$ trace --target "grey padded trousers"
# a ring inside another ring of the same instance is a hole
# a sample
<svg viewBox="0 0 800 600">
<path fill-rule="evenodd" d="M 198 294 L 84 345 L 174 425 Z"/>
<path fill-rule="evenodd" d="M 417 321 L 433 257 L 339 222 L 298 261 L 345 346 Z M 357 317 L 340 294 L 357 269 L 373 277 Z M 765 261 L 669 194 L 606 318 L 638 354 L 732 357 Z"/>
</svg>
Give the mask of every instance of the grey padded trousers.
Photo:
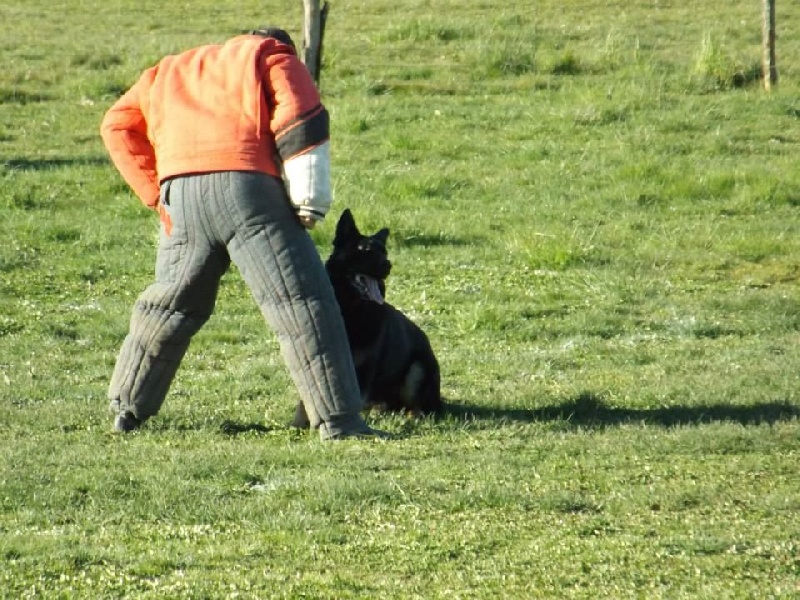
<svg viewBox="0 0 800 600">
<path fill-rule="evenodd" d="M 122 345 L 109 388 L 110 408 L 114 413 L 129 412 L 142 422 L 158 412 L 193 335 L 204 325 L 213 313 L 220 280 L 232 261 L 236 265 L 270 327 L 276 332 L 283 356 L 314 428 L 318 427 L 322 440 L 370 431 L 360 414 L 362 401 L 342 319 L 326 271 L 311 238 L 298 221 L 281 181 L 264 174 L 248 172 L 220 172 L 182 176 L 162 183 L 161 200 L 172 218 L 172 232 L 168 236 L 162 224 L 154 282 L 139 296 L 133 308 L 129 332 Z"/>
</svg>

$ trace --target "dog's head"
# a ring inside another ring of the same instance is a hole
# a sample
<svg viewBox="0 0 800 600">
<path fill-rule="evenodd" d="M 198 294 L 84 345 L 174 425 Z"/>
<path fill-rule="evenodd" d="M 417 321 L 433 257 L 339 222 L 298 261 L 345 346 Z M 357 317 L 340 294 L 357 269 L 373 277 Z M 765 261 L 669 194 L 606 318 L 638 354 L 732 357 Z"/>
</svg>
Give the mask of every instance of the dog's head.
<svg viewBox="0 0 800 600">
<path fill-rule="evenodd" d="M 383 303 L 385 292 L 385 280 L 389 275 L 391 268 L 386 245 L 390 230 L 384 228 L 372 235 L 365 235 L 360 232 L 349 209 L 345 209 L 337 224 L 333 245 L 333 250 L 325 265 L 332 276 L 345 278 L 362 299 Z"/>
</svg>

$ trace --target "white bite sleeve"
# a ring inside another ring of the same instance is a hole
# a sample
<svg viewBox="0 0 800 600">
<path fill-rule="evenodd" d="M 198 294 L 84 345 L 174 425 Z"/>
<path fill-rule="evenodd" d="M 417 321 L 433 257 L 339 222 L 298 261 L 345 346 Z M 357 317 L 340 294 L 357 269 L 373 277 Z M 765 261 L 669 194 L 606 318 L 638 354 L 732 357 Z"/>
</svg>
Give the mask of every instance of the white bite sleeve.
<svg viewBox="0 0 800 600">
<path fill-rule="evenodd" d="M 307 152 L 292 157 L 283 163 L 284 178 L 288 191 L 290 199 L 295 208 L 298 215 L 310 217 L 317 221 L 323 221 L 331 205 L 330 162 L 329 142 L 327 141 Z"/>
</svg>

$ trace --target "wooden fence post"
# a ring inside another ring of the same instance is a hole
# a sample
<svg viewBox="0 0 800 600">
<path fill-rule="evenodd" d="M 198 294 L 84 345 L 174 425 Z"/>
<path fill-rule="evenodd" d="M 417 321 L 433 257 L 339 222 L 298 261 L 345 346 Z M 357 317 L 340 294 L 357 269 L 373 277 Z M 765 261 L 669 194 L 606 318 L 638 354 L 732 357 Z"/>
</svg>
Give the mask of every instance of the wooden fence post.
<svg viewBox="0 0 800 600">
<path fill-rule="evenodd" d="M 322 45 L 326 20 L 329 6 L 327 2 L 320 8 L 320 0 L 303 0 L 304 6 L 304 36 L 303 61 L 318 85 L 321 73 Z"/>
<path fill-rule="evenodd" d="M 763 46 L 762 69 L 763 83 L 765 90 L 769 91 L 772 87 L 777 84 L 778 76 L 777 70 L 775 45 L 776 35 L 775 0 L 763 0 Z"/>
</svg>

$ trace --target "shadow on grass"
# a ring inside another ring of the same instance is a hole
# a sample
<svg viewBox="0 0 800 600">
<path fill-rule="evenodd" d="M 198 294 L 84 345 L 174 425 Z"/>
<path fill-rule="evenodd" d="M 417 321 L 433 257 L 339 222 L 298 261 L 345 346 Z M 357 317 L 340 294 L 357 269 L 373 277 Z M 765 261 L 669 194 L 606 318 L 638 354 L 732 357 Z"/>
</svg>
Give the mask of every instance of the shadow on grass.
<svg viewBox="0 0 800 600">
<path fill-rule="evenodd" d="M 627 424 L 638 424 L 663 427 L 717 423 L 737 423 L 743 425 L 771 424 L 800 418 L 800 407 L 785 400 L 740 406 L 724 404 L 689 406 L 676 406 L 647 409 L 636 409 L 610 406 L 594 393 L 584 392 L 574 399 L 555 405 L 532 409 L 500 408 L 466 405 L 447 400 L 444 414 L 440 418 L 464 421 L 481 422 L 485 424 L 509 422 L 533 423 L 538 422 L 560 422 L 572 427 L 601 428 Z M 219 425 L 219 434 L 232 437 L 247 434 L 263 435 L 275 432 L 276 428 L 257 423 L 249 423 L 226 420 Z M 308 430 L 290 427 L 287 420 L 286 429 L 304 436 Z M 411 432 L 397 433 L 396 438 L 402 438 Z M 194 429 L 190 427 L 177 427 L 177 429 Z"/>
<path fill-rule="evenodd" d="M 14 158 L 0 161 L 0 165 L 9 170 L 36 171 L 81 165 L 85 166 L 106 165 L 110 164 L 109 158 L 101 157 L 77 157 L 73 158 L 44 158 L 40 159 Z"/>
<path fill-rule="evenodd" d="M 789 421 L 800 417 L 800 407 L 785 401 L 779 401 L 740 406 L 723 404 L 688 406 L 675 406 L 646 409 L 636 409 L 610 406 L 593 393 L 584 392 L 574 399 L 561 404 L 532 409 L 496 408 L 463 405 L 451 402 L 446 403 L 448 415 L 465 420 L 530 422 L 563 421 L 577 427 L 602 427 L 633 423 L 666 427 L 724 422 L 737 423 L 744 425 L 773 424 L 780 421 Z"/>
<path fill-rule="evenodd" d="M 414 234 L 405 237 L 397 236 L 393 241 L 399 246 L 410 248 L 419 247 L 423 248 L 438 247 L 465 247 L 474 246 L 480 244 L 483 239 L 473 236 L 460 237 L 443 234 Z"/>
<path fill-rule="evenodd" d="M 262 434 L 271 432 L 272 429 L 263 425 L 255 423 L 240 423 L 228 420 L 226 420 L 220 425 L 219 430 L 221 434 L 229 436 L 236 436 L 241 434 L 252 433 Z"/>
</svg>

